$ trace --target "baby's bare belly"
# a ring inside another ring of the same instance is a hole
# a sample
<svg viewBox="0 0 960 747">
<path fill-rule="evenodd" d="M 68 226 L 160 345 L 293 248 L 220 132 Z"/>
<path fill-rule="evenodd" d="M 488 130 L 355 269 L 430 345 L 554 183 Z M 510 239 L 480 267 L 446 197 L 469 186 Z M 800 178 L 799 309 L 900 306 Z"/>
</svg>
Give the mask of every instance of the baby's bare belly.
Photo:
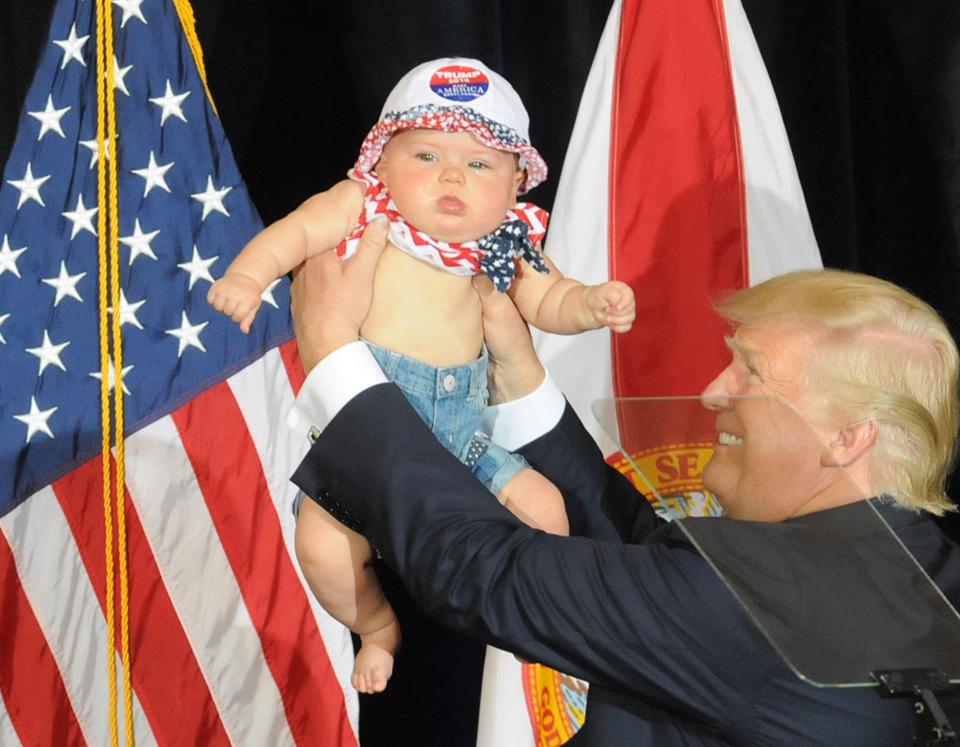
<svg viewBox="0 0 960 747">
<path fill-rule="evenodd" d="M 480 302 L 469 277 L 453 275 L 404 253 L 389 243 L 380 260 L 375 279 L 373 302 L 360 334 L 377 344 L 436 366 L 458 365 L 475 359 L 481 350 L 483 336 Z"/>
</svg>

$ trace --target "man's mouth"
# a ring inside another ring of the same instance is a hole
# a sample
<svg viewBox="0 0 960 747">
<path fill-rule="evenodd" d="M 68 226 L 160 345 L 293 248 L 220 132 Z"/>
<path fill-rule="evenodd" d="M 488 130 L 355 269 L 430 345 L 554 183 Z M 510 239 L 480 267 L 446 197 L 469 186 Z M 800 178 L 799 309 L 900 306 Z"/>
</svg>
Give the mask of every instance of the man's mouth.
<svg viewBox="0 0 960 747">
<path fill-rule="evenodd" d="M 446 214 L 455 215 L 460 215 L 465 211 L 466 205 L 463 201 L 456 197 L 451 195 L 445 195 L 437 199 L 436 204 L 440 211 Z"/>
<path fill-rule="evenodd" d="M 718 434 L 718 443 L 721 445 L 726 445 L 730 446 L 742 444 L 743 442 L 743 438 L 725 431 L 720 431 Z"/>
</svg>

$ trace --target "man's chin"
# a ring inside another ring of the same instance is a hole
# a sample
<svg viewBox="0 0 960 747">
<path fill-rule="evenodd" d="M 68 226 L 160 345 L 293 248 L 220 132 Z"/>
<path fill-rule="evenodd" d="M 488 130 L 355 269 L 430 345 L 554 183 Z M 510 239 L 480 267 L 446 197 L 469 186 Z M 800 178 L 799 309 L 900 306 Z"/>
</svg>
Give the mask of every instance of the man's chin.
<svg viewBox="0 0 960 747">
<path fill-rule="evenodd" d="M 722 480 L 717 480 L 716 469 L 711 470 L 711 463 L 708 463 L 704 469 L 701 476 L 704 488 L 712 494 L 717 502 L 723 510 L 723 515 L 730 516 L 729 512 L 724 504 L 723 495 Z"/>
<path fill-rule="evenodd" d="M 716 469 L 713 460 L 712 460 L 706 464 L 701 474 L 701 478 L 705 489 L 717 496 L 720 488 L 716 480 Z"/>
</svg>

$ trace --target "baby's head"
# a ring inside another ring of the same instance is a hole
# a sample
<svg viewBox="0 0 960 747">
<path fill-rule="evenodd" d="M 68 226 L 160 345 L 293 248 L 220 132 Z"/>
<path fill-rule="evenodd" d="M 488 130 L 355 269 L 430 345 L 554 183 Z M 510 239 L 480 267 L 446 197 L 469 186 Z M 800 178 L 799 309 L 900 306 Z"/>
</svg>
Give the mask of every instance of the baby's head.
<svg viewBox="0 0 960 747">
<path fill-rule="evenodd" d="M 425 63 L 408 72 L 397 84 L 386 100 L 380 120 L 366 137 L 354 169 L 364 172 L 374 170 L 390 190 L 399 211 L 411 224 L 445 242 L 474 240 L 497 228 L 516 201 L 516 195 L 537 185 L 546 177 L 546 164 L 529 142 L 528 127 L 529 119 L 521 100 L 508 81 L 474 59 L 446 58 Z"/>
</svg>

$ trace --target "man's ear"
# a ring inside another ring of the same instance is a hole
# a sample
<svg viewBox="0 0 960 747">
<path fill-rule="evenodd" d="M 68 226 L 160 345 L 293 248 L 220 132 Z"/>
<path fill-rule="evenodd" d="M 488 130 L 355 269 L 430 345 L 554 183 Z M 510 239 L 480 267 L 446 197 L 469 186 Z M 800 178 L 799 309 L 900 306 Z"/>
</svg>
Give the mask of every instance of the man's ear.
<svg viewBox="0 0 960 747">
<path fill-rule="evenodd" d="M 827 447 L 821 455 L 821 466 L 825 467 L 836 466 L 846 468 L 857 462 L 869 452 L 877 442 L 877 425 L 875 420 L 867 419 L 846 426 L 836 434 L 835 438 Z"/>
</svg>

